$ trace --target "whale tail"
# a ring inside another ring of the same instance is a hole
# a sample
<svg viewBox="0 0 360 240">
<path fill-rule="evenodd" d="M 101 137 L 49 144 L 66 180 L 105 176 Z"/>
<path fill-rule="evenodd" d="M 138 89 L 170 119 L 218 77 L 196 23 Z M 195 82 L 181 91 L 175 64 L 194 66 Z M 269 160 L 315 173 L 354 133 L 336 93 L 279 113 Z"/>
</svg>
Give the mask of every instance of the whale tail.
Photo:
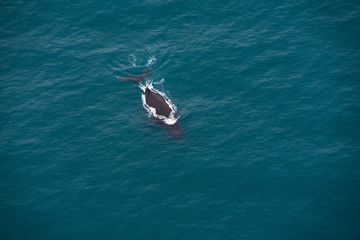
<svg viewBox="0 0 360 240">
<path fill-rule="evenodd" d="M 121 80 L 128 81 L 136 82 L 137 83 L 141 83 L 144 78 L 145 78 L 151 73 L 152 69 L 150 68 L 149 68 L 145 70 L 140 74 L 136 75 L 124 76 L 126 77 L 122 76 L 118 76 L 117 78 Z"/>
</svg>

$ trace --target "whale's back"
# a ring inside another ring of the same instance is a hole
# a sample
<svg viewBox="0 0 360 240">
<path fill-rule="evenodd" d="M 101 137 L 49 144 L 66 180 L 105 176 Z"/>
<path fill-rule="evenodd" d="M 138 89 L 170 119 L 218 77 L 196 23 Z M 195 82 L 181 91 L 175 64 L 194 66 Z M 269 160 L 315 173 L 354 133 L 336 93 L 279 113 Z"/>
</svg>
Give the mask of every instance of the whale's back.
<svg viewBox="0 0 360 240">
<path fill-rule="evenodd" d="M 149 88 L 146 88 L 145 93 L 144 91 L 145 96 L 145 100 L 147 105 L 155 109 L 157 115 L 161 115 L 166 117 L 170 117 L 170 112 L 171 114 L 172 110 L 168 104 L 163 97 L 159 94 L 150 90 Z"/>
</svg>

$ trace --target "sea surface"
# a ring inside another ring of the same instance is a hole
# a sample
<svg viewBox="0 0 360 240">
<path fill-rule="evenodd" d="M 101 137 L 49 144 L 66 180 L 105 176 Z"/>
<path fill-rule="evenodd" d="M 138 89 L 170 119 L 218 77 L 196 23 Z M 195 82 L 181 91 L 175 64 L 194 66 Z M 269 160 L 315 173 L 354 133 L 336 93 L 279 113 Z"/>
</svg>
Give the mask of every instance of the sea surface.
<svg viewBox="0 0 360 240">
<path fill-rule="evenodd" d="M 136 0 L 132 1 L 58 0 L 1 0 L 0 5 L 0 239 L 78 239 L 157 239 L 243 239 L 248 240 L 317 239 L 360 239 L 360 2 L 343 0 L 317 1 L 285 1 L 251 0 L 244 1 Z M 135 83 L 120 81 L 117 77 L 140 73 L 149 67 L 153 70 L 146 80 L 168 96 L 177 107 L 180 117 L 178 122 L 183 134 L 182 140 L 175 140 L 159 125 L 150 119 L 142 106 L 140 89 Z"/>
</svg>

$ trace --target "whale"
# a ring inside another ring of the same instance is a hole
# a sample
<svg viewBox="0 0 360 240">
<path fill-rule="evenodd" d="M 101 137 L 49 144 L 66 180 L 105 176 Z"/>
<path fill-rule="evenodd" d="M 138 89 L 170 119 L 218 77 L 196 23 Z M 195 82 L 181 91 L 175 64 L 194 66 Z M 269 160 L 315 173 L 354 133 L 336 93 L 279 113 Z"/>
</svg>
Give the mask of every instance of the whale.
<svg viewBox="0 0 360 240">
<path fill-rule="evenodd" d="M 176 107 L 171 101 L 164 93 L 153 87 L 152 83 L 149 82 L 143 83 L 143 80 L 151 73 L 152 69 L 148 68 L 141 73 L 137 75 L 123 76 L 118 76 L 117 79 L 124 81 L 128 81 L 137 83 L 142 92 L 141 98 L 143 106 L 146 111 L 150 116 L 150 118 L 156 122 L 172 137 L 176 140 L 181 140 L 183 135 L 180 127 L 178 123 L 179 118 Z"/>
</svg>

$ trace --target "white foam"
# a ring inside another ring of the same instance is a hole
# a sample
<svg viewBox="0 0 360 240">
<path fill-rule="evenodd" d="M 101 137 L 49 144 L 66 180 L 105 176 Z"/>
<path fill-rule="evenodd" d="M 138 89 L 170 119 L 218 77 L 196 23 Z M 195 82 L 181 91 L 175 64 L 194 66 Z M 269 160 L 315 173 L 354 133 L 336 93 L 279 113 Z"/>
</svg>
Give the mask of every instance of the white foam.
<svg viewBox="0 0 360 240">
<path fill-rule="evenodd" d="M 147 61 L 146 67 L 147 66 L 149 66 L 153 64 L 157 59 L 153 56 L 151 56 Z"/>
</svg>

